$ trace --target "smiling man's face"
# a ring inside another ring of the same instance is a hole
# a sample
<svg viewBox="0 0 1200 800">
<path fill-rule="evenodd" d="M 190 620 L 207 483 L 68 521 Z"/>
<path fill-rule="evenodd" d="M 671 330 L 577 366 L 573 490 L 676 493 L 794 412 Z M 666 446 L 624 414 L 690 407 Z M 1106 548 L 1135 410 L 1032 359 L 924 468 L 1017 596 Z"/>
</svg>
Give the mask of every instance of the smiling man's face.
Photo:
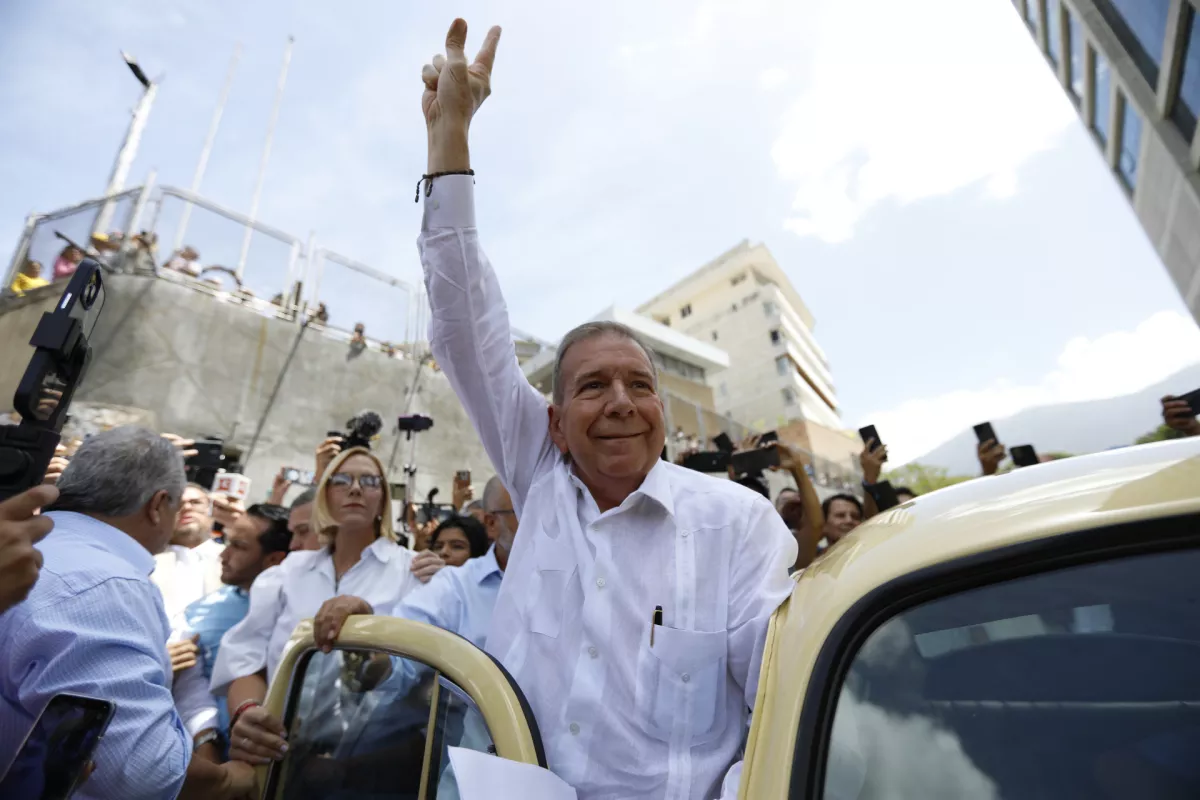
<svg viewBox="0 0 1200 800">
<path fill-rule="evenodd" d="M 656 389 L 654 371 L 646 353 L 636 342 L 614 333 L 605 333 L 574 343 L 564 355 L 560 376 L 562 384 L 562 402 L 550 408 L 551 436 L 562 453 L 569 453 L 576 472 L 593 493 L 623 497 L 638 486 L 659 459 L 665 443 L 664 408 Z M 597 495 L 597 502 L 605 505 Z"/>
</svg>

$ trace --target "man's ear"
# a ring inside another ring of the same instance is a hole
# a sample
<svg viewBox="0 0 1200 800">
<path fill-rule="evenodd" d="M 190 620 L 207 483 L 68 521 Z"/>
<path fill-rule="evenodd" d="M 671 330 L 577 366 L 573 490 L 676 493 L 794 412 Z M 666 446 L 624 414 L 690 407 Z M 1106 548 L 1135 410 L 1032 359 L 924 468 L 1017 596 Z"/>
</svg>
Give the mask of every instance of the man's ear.
<svg viewBox="0 0 1200 800">
<path fill-rule="evenodd" d="M 172 508 L 169 495 L 166 490 L 160 490 L 154 494 L 149 502 L 146 506 L 146 512 L 151 523 L 156 526 L 162 524 L 164 517 L 169 516 L 173 519 L 177 515 L 175 510 Z"/>
<path fill-rule="evenodd" d="M 563 455 L 568 454 L 568 448 L 565 430 L 563 410 L 557 404 L 552 404 L 548 406 L 549 423 L 549 430 L 552 440 Z"/>
<path fill-rule="evenodd" d="M 263 560 L 264 565 L 264 569 L 280 565 L 288 553 L 275 551 L 265 556 Z"/>
</svg>

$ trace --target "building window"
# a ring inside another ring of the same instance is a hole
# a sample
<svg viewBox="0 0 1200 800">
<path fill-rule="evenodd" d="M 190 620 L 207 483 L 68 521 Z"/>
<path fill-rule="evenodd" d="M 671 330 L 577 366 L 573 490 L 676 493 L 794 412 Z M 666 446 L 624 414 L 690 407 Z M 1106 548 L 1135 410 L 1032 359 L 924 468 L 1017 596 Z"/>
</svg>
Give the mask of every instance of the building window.
<svg viewBox="0 0 1200 800">
<path fill-rule="evenodd" d="M 719 385 L 719 392 L 722 397 L 728 397 L 728 388 L 726 382 L 721 382 Z"/>
<path fill-rule="evenodd" d="M 795 404 L 795 393 L 789 388 L 784 387 L 781 391 L 784 404 L 789 406 Z"/>
<path fill-rule="evenodd" d="M 1142 120 L 1139 114 L 1127 98 L 1122 97 L 1122 122 L 1121 143 L 1118 170 L 1121 177 L 1127 188 L 1131 191 L 1135 190 L 1136 185 L 1141 136 Z"/>
<path fill-rule="evenodd" d="M 1023 18 L 1030 29 L 1036 33 L 1037 29 L 1037 5 L 1036 0 L 1021 0 Z"/>
<path fill-rule="evenodd" d="M 1094 0 L 1096 7 L 1149 85 L 1153 90 L 1157 85 L 1170 0 Z"/>
<path fill-rule="evenodd" d="M 789 374 L 790 370 L 790 362 L 787 356 L 779 356 L 776 360 L 777 373 L 781 376 L 785 376 Z"/>
<path fill-rule="evenodd" d="M 692 308 L 690 304 L 687 304 L 682 307 L 680 311 L 680 317 L 685 318 L 691 315 L 692 312 Z"/>
<path fill-rule="evenodd" d="M 719 336 L 718 335 L 718 331 L 714 330 L 711 333 L 711 337 L 713 341 L 718 341 Z"/>
<path fill-rule="evenodd" d="M 746 280 L 748 274 L 744 272 L 736 276 L 731 279 L 731 286 L 735 286 L 742 282 Z"/>
<path fill-rule="evenodd" d="M 1079 23 L 1072 14 L 1067 13 L 1067 27 L 1069 55 L 1069 79 L 1068 90 L 1070 95 L 1077 105 L 1081 102 L 1085 89 L 1084 52 L 1084 44 Z"/>
<path fill-rule="evenodd" d="M 763 302 L 763 307 L 765 315 L 769 317 L 776 313 L 776 307 L 773 302 L 769 301 Z"/>
<path fill-rule="evenodd" d="M 1196 14 L 1189 4 L 1184 3 L 1185 15 L 1184 28 L 1188 33 L 1181 58 L 1182 70 L 1178 95 L 1172 107 L 1171 118 L 1189 143 L 1195 135 L 1197 124 L 1197 117 L 1200 112 L 1200 14 Z"/>
<path fill-rule="evenodd" d="M 772 344 L 778 344 L 782 341 L 782 337 L 781 333 L 778 329 L 774 329 L 770 331 L 770 339 Z"/>
<path fill-rule="evenodd" d="M 1102 54 L 1093 50 L 1093 69 L 1094 101 L 1092 111 L 1091 127 L 1099 139 L 1102 145 L 1107 144 L 1109 136 L 1112 91 L 1111 78 L 1107 61 Z"/>
<path fill-rule="evenodd" d="M 1061 20 L 1059 0 L 1047 0 L 1046 7 L 1046 24 L 1048 44 L 1048 53 L 1051 60 L 1056 66 L 1060 64 L 1061 58 Z"/>
</svg>

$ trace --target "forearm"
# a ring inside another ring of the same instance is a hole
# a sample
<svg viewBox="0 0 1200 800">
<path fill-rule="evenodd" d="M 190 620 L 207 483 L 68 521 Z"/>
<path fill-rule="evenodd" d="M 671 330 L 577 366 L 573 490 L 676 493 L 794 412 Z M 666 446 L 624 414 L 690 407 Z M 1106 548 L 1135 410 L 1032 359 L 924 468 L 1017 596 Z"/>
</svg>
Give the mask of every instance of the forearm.
<svg viewBox="0 0 1200 800">
<path fill-rule="evenodd" d="M 182 790 L 176 800 L 211 800 L 230 796 L 229 791 L 228 771 L 225 766 L 203 758 L 193 758 L 189 763 Z"/>
<path fill-rule="evenodd" d="M 229 686 L 227 697 L 227 706 L 231 722 L 237 709 L 244 703 L 251 701 L 262 703 L 266 699 L 267 683 L 265 679 L 265 672 L 256 674 L 235 679 Z"/>
<path fill-rule="evenodd" d="M 820 499 L 803 465 L 798 465 L 791 470 L 804 511 L 804 519 L 809 532 L 815 535 L 817 541 L 821 538 L 824 525 L 824 517 Z"/>
</svg>

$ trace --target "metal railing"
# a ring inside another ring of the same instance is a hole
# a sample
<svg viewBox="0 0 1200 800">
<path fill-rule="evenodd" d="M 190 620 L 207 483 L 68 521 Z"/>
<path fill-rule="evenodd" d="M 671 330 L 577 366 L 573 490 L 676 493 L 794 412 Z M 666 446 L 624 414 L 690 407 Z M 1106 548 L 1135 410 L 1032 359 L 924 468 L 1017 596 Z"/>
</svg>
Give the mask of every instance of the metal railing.
<svg viewBox="0 0 1200 800">
<path fill-rule="evenodd" d="M 105 207 L 113 209 L 108 232 L 121 232 L 128 243 L 140 230 L 144 210 L 149 215 L 144 227 L 164 248 L 143 248 L 134 254 L 132 244 L 110 260 L 114 270 L 156 275 L 157 277 L 297 323 L 308 317 L 320 331 L 336 338 L 349 340 L 357 323 L 362 323 L 369 344 L 405 356 L 422 358 L 428 354 L 427 331 L 429 306 L 420 283 L 402 279 L 338 253 L 316 246 L 312 237 L 307 241 L 183 189 L 168 186 L 155 189 L 152 174 L 146 185 L 45 214 L 30 214 L 10 261 L 3 287 L 8 288 L 28 258 L 43 264 L 42 277 L 51 278 L 54 264 L 65 244 L 53 236 L 56 230 L 86 246 Z M 199 255 L 182 270 L 170 266 L 178 251 L 164 244 L 178 241 Z M 248 229 L 254 232 L 247 257 L 242 264 L 240 254 Z"/>
<path fill-rule="evenodd" d="M 95 233 L 129 232 L 137 226 L 136 212 L 140 211 L 139 198 L 143 191 L 140 186 L 108 197 L 100 197 L 45 214 L 34 213 L 29 215 L 6 272 L 2 289 L 7 290 L 28 259 L 42 264 L 41 277 L 53 281 L 54 264 L 67 245 L 55 235 L 61 233 L 83 247 L 89 247 L 91 236 Z M 99 218 L 106 205 L 111 205 L 112 209 L 108 230 L 102 231 L 96 230 Z"/>
</svg>

